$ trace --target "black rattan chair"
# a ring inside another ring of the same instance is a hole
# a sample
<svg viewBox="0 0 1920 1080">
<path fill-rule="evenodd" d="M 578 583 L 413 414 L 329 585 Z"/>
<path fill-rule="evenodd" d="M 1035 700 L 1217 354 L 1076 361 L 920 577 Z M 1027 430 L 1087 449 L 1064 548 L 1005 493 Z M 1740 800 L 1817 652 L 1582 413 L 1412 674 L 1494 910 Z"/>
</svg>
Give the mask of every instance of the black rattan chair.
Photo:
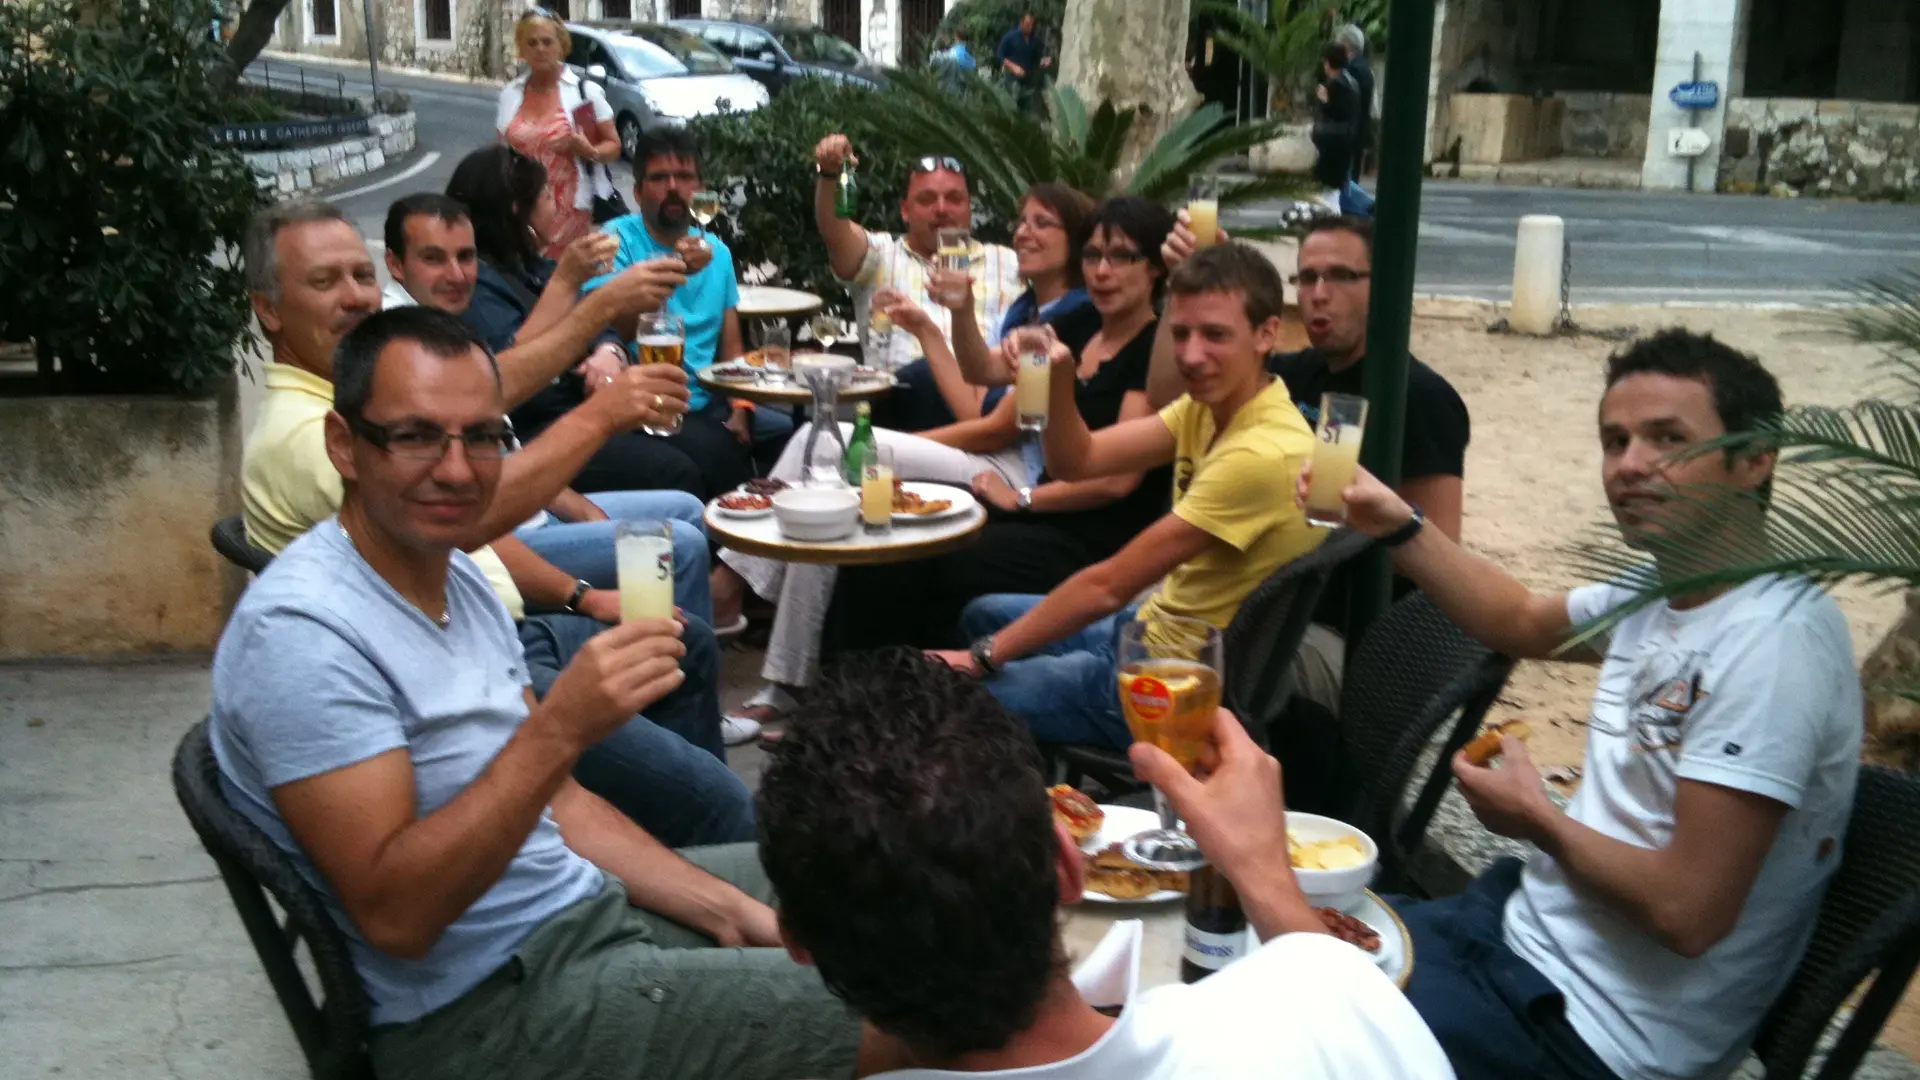
<svg viewBox="0 0 1920 1080">
<path fill-rule="evenodd" d="M 1366 535 L 1340 528 L 1310 552 L 1279 567 L 1243 601 L 1223 638 L 1223 704 L 1240 719 L 1258 745 L 1269 747 L 1269 733 L 1291 700 L 1293 669 L 1291 661 L 1307 631 L 1320 598 L 1332 573 L 1373 544 Z M 1063 781 L 1078 787 L 1089 775 L 1114 794 L 1141 789 L 1124 752 L 1083 744 L 1043 744 L 1043 748 Z"/>
<path fill-rule="evenodd" d="M 1920 842 L 1920 777 L 1871 765 L 1861 770 L 1840 866 L 1829 885 L 1812 938 L 1786 988 L 1763 1019 L 1753 1046 L 1769 1080 L 1798 1080 L 1835 1014 L 1870 975 L 1872 979 L 1817 1075 L 1820 1080 L 1836 1080 L 1853 1075 L 1906 988 L 1920 962 Z"/>
<path fill-rule="evenodd" d="M 315 1080 L 369 1080 L 373 1075 L 366 1048 L 370 1008 L 365 989 L 352 964 L 347 943 L 319 895 L 268 836 L 230 806 L 223 794 L 205 720 L 188 731 L 174 756 L 173 777 L 177 799 L 218 868 L 262 964 L 301 1045 Z M 317 1003 L 295 959 L 295 947 L 304 939 L 319 977 L 322 998 Z M 269 897 L 287 913 L 282 925 Z"/>
<path fill-rule="evenodd" d="M 243 520 L 238 514 L 219 519 L 211 529 L 211 542 L 216 551 L 229 561 L 240 568 L 256 575 L 264 571 L 273 558 L 272 554 L 252 544 L 247 538 Z"/>
<path fill-rule="evenodd" d="M 1341 706 L 1341 790 L 1346 811 L 1339 815 L 1374 838 L 1380 849 L 1380 871 L 1374 888 L 1403 889 L 1407 861 L 1418 851 L 1439 800 L 1452 778 L 1449 759 L 1474 735 L 1510 673 L 1514 662 L 1472 639 L 1441 612 L 1425 594 L 1416 592 L 1402 598 L 1368 629 L 1346 659 Z M 1424 777 L 1414 775 L 1435 735 L 1452 721 L 1442 749 Z M 1411 809 L 1401 814 L 1405 794 L 1416 781 L 1420 790 Z"/>
</svg>

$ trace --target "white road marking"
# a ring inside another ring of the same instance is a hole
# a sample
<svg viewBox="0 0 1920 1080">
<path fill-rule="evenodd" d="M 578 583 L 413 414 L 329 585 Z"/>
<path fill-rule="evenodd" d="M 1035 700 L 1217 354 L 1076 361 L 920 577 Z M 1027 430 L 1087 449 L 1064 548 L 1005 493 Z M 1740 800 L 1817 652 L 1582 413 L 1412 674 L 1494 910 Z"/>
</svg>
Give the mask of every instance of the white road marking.
<svg viewBox="0 0 1920 1080">
<path fill-rule="evenodd" d="M 398 174 L 374 183 L 343 192 L 330 192 L 325 196 L 329 201 L 338 202 L 386 188 L 412 178 L 434 165 L 443 156 L 437 151 L 429 151 L 421 160 Z"/>
<path fill-rule="evenodd" d="M 1842 250 L 1833 245 L 1764 228 L 1703 225 L 1682 225 L 1674 227 L 1679 231 L 1745 247 L 1762 250 L 1827 253 Z"/>
</svg>

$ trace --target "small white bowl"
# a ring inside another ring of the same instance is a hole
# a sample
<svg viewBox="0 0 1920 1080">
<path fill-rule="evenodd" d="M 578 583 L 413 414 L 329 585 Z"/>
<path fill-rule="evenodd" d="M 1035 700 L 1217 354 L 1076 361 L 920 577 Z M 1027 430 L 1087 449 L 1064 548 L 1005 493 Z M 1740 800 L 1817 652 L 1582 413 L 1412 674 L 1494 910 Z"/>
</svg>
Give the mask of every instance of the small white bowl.
<svg viewBox="0 0 1920 1080">
<path fill-rule="evenodd" d="M 816 373 L 824 373 L 843 386 L 849 382 L 858 363 L 853 357 L 827 353 L 800 353 L 791 358 L 791 368 L 795 376 L 805 382 Z"/>
<path fill-rule="evenodd" d="M 1378 867 L 1379 853 L 1375 841 L 1358 828 L 1336 819 L 1307 813 L 1287 812 L 1287 829 L 1304 844 L 1349 836 L 1357 837 L 1366 857 L 1363 863 L 1354 867 L 1337 870 L 1294 869 L 1295 874 L 1308 901 L 1313 907 L 1333 907 L 1348 913 L 1363 900 L 1363 892 L 1371 882 Z"/>
<path fill-rule="evenodd" d="M 861 494 L 856 489 L 835 487 L 810 487 L 784 489 L 772 497 L 775 518 L 783 535 L 792 540 L 815 542 L 837 540 L 850 535 L 858 525 Z"/>
</svg>

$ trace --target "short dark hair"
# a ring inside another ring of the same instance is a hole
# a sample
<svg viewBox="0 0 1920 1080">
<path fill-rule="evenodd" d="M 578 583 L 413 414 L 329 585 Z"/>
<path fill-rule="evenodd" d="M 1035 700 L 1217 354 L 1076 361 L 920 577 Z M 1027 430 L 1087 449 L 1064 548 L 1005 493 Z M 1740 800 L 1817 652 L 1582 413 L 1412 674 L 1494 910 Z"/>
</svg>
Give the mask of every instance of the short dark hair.
<svg viewBox="0 0 1920 1080">
<path fill-rule="evenodd" d="M 1167 283 L 1169 293 L 1178 296 L 1212 293 L 1241 292 L 1248 322 L 1255 327 L 1283 314 L 1284 294 L 1279 274 L 1271 262 L 1253 248 L 1238 242 L 1225 242 L 1203 249 L 1176 268 Z"/>
<path fill-rule="evenodd" d="M 524 270 L 538 257 L 530 227 L 532 215 L 547 180 L 547 171 L 539 161 L 509 146 L 497 145 L 474 151 L 460 161 L 449 180 L 446 195 L 464 206 L 474 227 L 477 251 L 482 258 L 500 268 Z"/>
<path fill-rule="evenodd" d="M 907 648 L 844 658 L 807 691 L 761 783 L 757 803 L 760 856 L 779 897 L 782 923 L 793 942 L 809 951 L 826 985 L 866 1019 L 934 1061 L 1001 1046 L 1033 1023 L 1051 981 L 1066 968 L 1057 940 L 1057 843 L 1037 750 L 1024 725 L 1006 712 L 981 683 Z"/>
<path fill-rule="evenodd" d="M 487 358 L 497 386 L 501 376 L 492 350 L 461 318 L 426 305 L 407 305 L 376 312 L 344 336 L 337 349 L 333 364 L 334 410 L 349 419 L 362 419 L 371 395 L 378 358 L 387 346 L 398 340 L 415 341 L 433 355 L 448 359 L 463 358 L 476 348 Z"/>
<path fill-rule="evenodd" d="M 1321 57 L 1324 63 L 1330 64 L 1337 68 L 1344 68 L 1352 58 L 1352 54 L 1344 43 L 1337 41 L 1330 41 L 1322 48 Z"/>
<path fill-rule="evenodd" d="M 1149 265 L 1158 271 L 1153 288 L 1153 297 L 1156 304 L 1165 291 L 1167 271 L 1161 249 L 1176 221 L 1173 212 L 1160 203 L 1138 195 L 1123 195 L 1104 200 L 1096 207 L 1088 225 L 1086 240 L 1090 240 L 1093 233 L 1102 228 L 1127 235 L 1146 258 Z M 1079 254 L 1076 248 L 1074 258 L 1077 263 Z"/>
<path fill-rule="evenodd" d="M 418 192 L 394 201 L 390 206 L 384 226 L 385 248 L 397 258 L 405 258 L 406 237 L 405 226 L 407 219 L 416 216 L 431 216 L 450 225 L 470 220 L 468 211 L 461 203 L 444 194 L 432 192 Z"/>
<path fill-rule="evenodd" d="M 1609 391 L 1618 383 L 1631 375 L 1648 373 L 1700 380 L 1708 386 L 1718 417 L 1729 434 L 1761 431 L 1777 423 L 1785 413 L 1783 397 L 1776 378 L 1753 356 L 1715 339 L 1713 335 L 1672 327 L 1636 341 L 1608 359 L 1605 386 Z M 1763 500 L 1771 498 L 1772 477 L 1758 491 Z M 1731 463 L 1739 452 L 1730 450 L 1726 458 Z"/>
<path fill-rule="evenodd" d="M 1371 261 L 1375 234 L 1373 220 L 1355 215 L 1342 214 L 1315 218 L 1308 223 L 1301 234 L 1301 242 L 1314 235 L 1325 232 L 1343 232 L 1359 237 L 1364 243 Z"/>
<path fill-rule="evenodd" d="M 1067 237 L 1068 253 L 1066 273 L 1070 288 L 1083 288 L 1084 280 L 1079 253 L 1091 230 L 1089 224 L 1096 204 L 1091 197 L 1069 185 L 1054 181 L 1044 181 L 1032 185 L 1023 195 L 1021 201 L 1033 200 L 1046 207 L 1058 218 Z"/>
<path fill-rule="evenodd" d="M 673 157 L 693 162 L 697 170 L 699 166 L 698 144 L 691 132 L 684 128 L 669 124 L 660 124 L 648 129 L 644 129 L 639 138 L 632 162 L 636 185 L 642 182 L 648 165 L 656 157 Z"/>
</svg>

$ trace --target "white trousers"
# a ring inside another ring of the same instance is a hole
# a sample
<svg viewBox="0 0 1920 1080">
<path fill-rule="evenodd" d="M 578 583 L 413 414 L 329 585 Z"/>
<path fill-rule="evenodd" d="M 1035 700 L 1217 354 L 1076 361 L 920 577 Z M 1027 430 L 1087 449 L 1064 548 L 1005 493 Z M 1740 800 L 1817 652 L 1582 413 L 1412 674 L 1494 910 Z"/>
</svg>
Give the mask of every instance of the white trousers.
<svg viewBox="0 0 1920 1080">
<path fill-rule="evenodd" d="M 724 549 L 719 557 L 748 583 L 756 594 L 778 605 L 762 674 L 770 682 L 792 686 L 808 686 L 817 673 L 822 632 L 837 577 L 837 567 L 819 564 L 794 564 Z M 876 428 L 875 442 L 894 451 L 896 476 L 904 480 L 925 480 L 966 488 L 982 472 L 995 472 L 1017 489 L 1030 483 L 1018 444 L 990 455 L 971 454 L 912 434 Z M 797 427 L 770 476 L 796 485 L 806 479 L 801 460 L 811 425 Z M 834 468 L 840 460 L 840 445 L 823 434 L 813 452 L 814 468 Z M 842 437 L 851 440 L 852 424 L 841 423 Z"/>
</svg>

